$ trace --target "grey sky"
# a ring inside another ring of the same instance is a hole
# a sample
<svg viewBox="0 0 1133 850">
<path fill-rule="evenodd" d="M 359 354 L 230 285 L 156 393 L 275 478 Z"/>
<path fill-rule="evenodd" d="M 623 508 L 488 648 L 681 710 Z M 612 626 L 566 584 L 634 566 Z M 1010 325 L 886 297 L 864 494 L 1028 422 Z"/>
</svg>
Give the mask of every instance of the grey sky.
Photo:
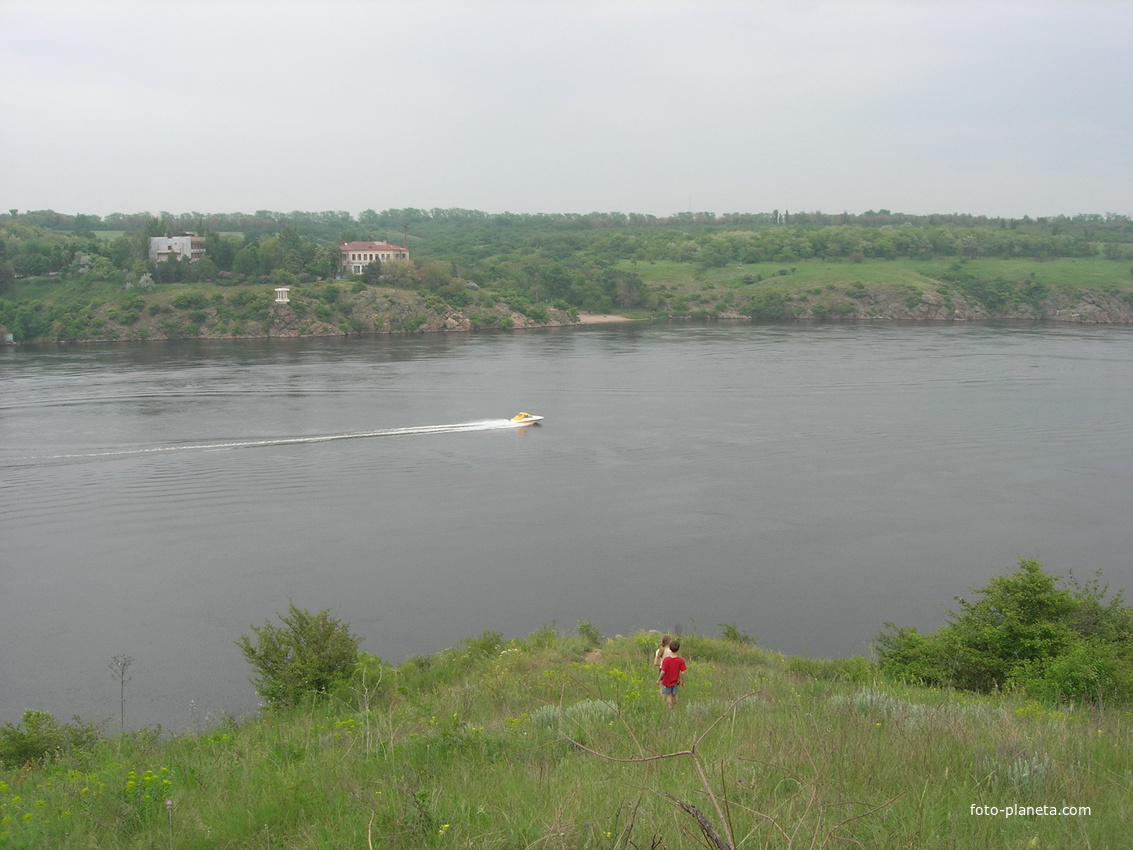
<svg viewBox="0 0 1133 850">
<path fill-rule="evenodd" d="M 966 212 L 1010 216 L 1116 212 L 1133 215 L 1133 5 L 1129 0 L 873 0 L 750 2 L 715 0 L 372 0 L 169 2 L 165 0 L 0 0 L 0 209 L 54 209 L 61 212 L 364 210 L 411 206 L 540 212 L 812 211 Z"/>
</svg>

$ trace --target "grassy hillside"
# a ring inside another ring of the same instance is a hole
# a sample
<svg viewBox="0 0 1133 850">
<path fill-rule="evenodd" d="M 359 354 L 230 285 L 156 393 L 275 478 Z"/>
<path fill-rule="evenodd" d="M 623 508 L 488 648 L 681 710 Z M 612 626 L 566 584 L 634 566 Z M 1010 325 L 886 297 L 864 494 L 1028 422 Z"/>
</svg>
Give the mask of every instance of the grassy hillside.
<svg viewBox="0 0 1133 850">
<path fill-rule="evenodd" d="M 664 220 L 630 214 L 550 215 L 489 214 L 472 210 L 366 210 L 357 220 L 345 213 L 163 216 L 64 216 L 47 211 L 0 215 L 0 328 L 16 341 L 298 336 L 458 330 L 556 325 L 576 321 L 579 313 L 620 313 L 637 318 L 874 319 L 958 320 L 1015 319 L 1095 323 L 1133 323 L 1133 221 L 1115 214 L 1009 220 L 961 215 L 911 216 L 884 211 L 861 214 L 687 214 Z M 337 282 L 342 241 L 407 238 L 412 261 L 373 263 Z M 148 257 L 148 237 L 187 229 L 203 234 L 204 256 L 157 263 Z M 272 308 L 272 291 L 278 286 L 291 287 L 293 304 Z"/>
<path fill-rule="evenodd" d="M 358 282 L 316 283 L 292 287 L 289 304 L 275 304 L 274 286 L 258 284 L 220 286 L 207 282 L 159 285 L 148 291 L 126 290 L 112 283 L 32 280 L 20 282 L 8 300 L 0 299 L 0 326 L 14 334 L 16 341 L 134 341 L 159 339 L 330 336 L 526 327 L 571 323 L 578 311 L 535 306 L 523 299 L 486 297 L 458 308 L 436 295 L 392 287 L 367 286 Z"/>
<path fill-rule="evenodd" d="M 650 661 L 659 636 L 647 632 L 601 641 L 591 627 L 571 637 L 546 628 L 524 639 L 505 642 L 494 632 L 467 640 L 462 646 L 391 667 L 370 656 L 350 689 L 317 704 L 169 738 L 148 731 L 111 737 L 33 767 L 6 770 L 0 783 L 0 846 L 8 848 L 368 848 L 661 848 L 726 847 L 1011 848 L 1128 847 L 1133 811 L 1133 714 L 1124 709 L 1050 708 L 1006 693 L 987 697 L 883 682 L 864 658 L 822 662 L 765 652 L 728 627 L 728 639 L 694 635 L 681 638 L 690 669 L 676 711 L 662 707 Z M 1052 807 L 1052 813 L 1007 814 L 1007 806 Z"/>
<path fill-rule="evenodd" d="M 625 263 L 650 283 L 693 289 L 698 285 L 741 286 L 747 277 L 761 277 L 765 283 L 789 284 L 798 287 L 832 284 L 843 285 L 856 281 L 880 285 L 906 285 L 920 288 L 940 285 L 951 269 L 958 267 L 977 277 L 990 279 L 1000 277 L 1009 280 L 1035 280 L 1054 288 L 1077 289 L 1115 289 L 1124 292 L 1133 291 L 1133 274 L 1123 265 L 1099 258 L 1068 258 L 1048 261 L 988 258 L 965 260 L 864 260 L 858 263 L 817 260 L 755 263 L 703 270 L 695 264 L 662 261 Z"/>
<path fill-rule="evenodd" d="M 1100 258 L 1067 258 L 1048 261 L 1017 259 L 836 261 L 813 259 L 784 263 L 753 263 L 711 269 L 690 262 L 623 260 L 612 267 L 628 280 L 640 280 L 637 306 L 621 308 L 607 302 L 603 307 L 637 318 L 877 319 L 978 320 L 993 318 L 1034 319 L 1104 323 L 1133 321 L 1133 276 L 1124 265 Z M 211 282 L 160 284 L 145 292 L 108 282 L 34 278 L 16 282 L 0 304 L 0 324 L 19 341 L 137 340 L 179 338 L 280 337 L 491 329 L 567 324 L 577 320 L 579 311 L 563 301 L 543 305 L 513 290 L 478 289 L 457 303 L 440 293 L 352 281 L 314 282 L 292 286 L 289 305 L 274 305 L 274 286 L 250 283 L 220 286 Z"/>
<path fill-rule="evenodd" d="M 1044 261 L 1030 259 L 868 260 L 852 262 L 817 259 L 732 265 L 709 269 L 695 263 L 622 261 L 617 268 L 639 276 L 652 296 L 656 311 L 679 315 L 753 315 L 759 318 L 894 318 L 956 320 L 1010 318 L 1097 322 L 1125 322 L 1133 320 L 1133 274 L 1123 265 L 1099 258 L 1067 258 Z"/>
</svg>

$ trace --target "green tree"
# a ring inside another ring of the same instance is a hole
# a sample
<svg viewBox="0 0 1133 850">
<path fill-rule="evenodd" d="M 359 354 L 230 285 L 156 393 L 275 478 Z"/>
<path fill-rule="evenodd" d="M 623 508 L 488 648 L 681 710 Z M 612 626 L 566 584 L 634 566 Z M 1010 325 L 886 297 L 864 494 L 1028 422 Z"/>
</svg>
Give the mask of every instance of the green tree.
<svg viewBox="0 0 1133 850">
<path fill-rule="evenodd" d="M 219 269 L 215 262 L 207 255 L 192 264 L 192 279 L 199 281 L 215 281 L 218 275 Z"/>
<path fill-rule="evenodd" d="M 950 612 L 948 624 L 932 634 L 922 634 L 914 628 L 898 628 L 889 623 L 875 641 L 882 671 L 901 677 L 980 691 L 1016 685 L 1046 698 L 1133 699 L 1133 610 L 1126 606 L 1120 592 L 1106 603 L 1107 588 L 1100 588 L 1097 581 L 1084 586 L 1072 578 L 1069 587 L 1058 587 L 1060 579 L 1046 572 L 1038 561 L 1023 558 L 1014 574 L 994 578 L 977 592 L 983 597 L 972 602 L 957 596 L 960 612 Z"/>
<path fill-rule="evenodd" d="M 363 281 L 369 285 L 378 285 L 380 281 L 382 270 L 382 264 L 380 260 L 376 259 L 366 265 L 363 269 L 361 275 Z"/>
<path fill-rule="evenodd" d="M 138 258 L 135 249 L 135 244 L 128 236 L 123 235 L 114 239 L 107 247 L 107 255 L 116 268 L 123 270 L 128 270 L 134 261 Z"/>
<path fill-rule="evenodd" d="M 94 260 L 87 275 L 93 280 L 102 281 L 108 281 L 122 283 L 122 273 L 116 269 L 114 265 L 110 259 L 106 257 L 99 257 Z"/>
<path fill-rule="evenodd" d="M 12 264 L 6 260 L 0 261 L 0 292 L 4 291 L 12 286 L 15 281 L 15 273 Z"/>
<path fill-rule="evenodd" d="M 147 261 L 149 255 L 149 237 L 158 237 L 166 235 L 165 228 L 162 221 L 155 217 L 147 215 L 144 220 L 141 230 L 134 236 L 134 257 Z"/>
<path fill-rule="evenodd" d="M 258 246 L 254 243 L 246 243 L 235 255 L 232 269 L 235 273 L 247 276 L 259 275 L 260 262 Z"/>
<path fill-rule="evenodd" d="M 331 617 L 327 609 L 316 614 L 295 606 L 292 602 L 286 615 L 278 614 L 282 627 L 267 621 L 261 627 L 251 626 L 254 640 L 243 634 L 236 642 L 249 662 L 259 675 L 251 680 L 260 696 L 273 706 L 293 706 L 310 697 L 324 695 L 335 685 L 348 682 L 359 659 L 358 647 L 362 638 L 351 633 L 349 625 Z"/>
<path fill-rule="evenodd" d="M 215 232 L 208 232 L 205 237 L 206 256 L 214 262 L 219 270 L 231 271 L 236 254 L 236 246 L 232 241 L 224 238 Z"/>
<path fill-rule="evenodd" d="M 0 730 L 0 765 L 14 768 L 59 756 L 66 752 L 88 746 L 96 742 L 101 736 L 98 726 L 91 723 L 84 724 L 76 717 L 72 724 L 61 724 L 49 713 L 34 709 L 26 709 L 19 724 L 7 723 Z"/>
</svg>

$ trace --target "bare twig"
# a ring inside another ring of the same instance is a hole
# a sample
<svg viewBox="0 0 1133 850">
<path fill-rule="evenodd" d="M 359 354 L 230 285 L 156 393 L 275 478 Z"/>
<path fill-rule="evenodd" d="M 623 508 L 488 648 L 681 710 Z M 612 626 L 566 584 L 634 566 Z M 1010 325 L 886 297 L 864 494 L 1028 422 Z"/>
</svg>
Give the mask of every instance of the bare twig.
<svg viewBox="0 0 1133 850">
<path fill-rule="evenodd" d="M 574 677 L 570 678 L 577 683 L 581 689 L 592 696 L 598 701 L 608 706 L 615 714 L 619 722 L 625 730 L 636 747 L 638 751 L 643 753 L 647 750 L 641 744 L 636 735 L 623 716 L 620 708 L 616 703 L 612 703 L 605 699 L 590 686 Z"/>
<path fill-rule="evenodd" d="M 791 836 L 780 826 L 776 818 L 734 801 L 733 805 L 755 816 L 763 819 L 771 823 L 772 825 L 789 844 L 791 840 Z"/>
<path fill-rule="evenodd" d="M 885 802 L 857 815 L 852 816 L 845 819 L 834 825 L 828 832 L 820 848 L 825 848 L 838 829 L 845 824 L 855 820 L 863 818 L 876 812 L 888 806 L 904 795 L 903 791 Z M 869 805 L 860 803 L 846 803 L 853 805 Z"/>
<path fill-rule="evenodd" d="M 120 722 L 119 729 L 120 733 L 124 731 L 124 705 L 125 699 L 124 694 L 125 684 L 131 679 L 127 674 L 127 669 L 135 660 L 134 658 L 126 655 L 117 655 L 112 657 L 112 661 L 109 666 L 113 676 L 119 682 L 120 688 Z"/>
<path fill-rule="evenodd" d="M 704 730 L 697 736 L 690 749 L 666 754 L 645 755 L 629 758 L 619 758 L 610 756 L 587 747 L 567 736 L 567 740 L 582 750 L 609 761 L 623 763 L 641 763 L 683 756 L 690 757 L 706 794 L 712 802 L 719 820 L 727 836 L 727 842 L 720 846 L 734 846 L 734 837 L 731 825 L 722 807 L 718 796 L 712 787 L 697 752 L 698 747 L 723 719 L 729 715 L 739 703 L 753 696 L 755 691 L 739 697 Z M 611 706 L 641 752 L 645 750 L 640 744 L 616 706 Z M 670 797 L 687 813 L 691 813 L 688 807 L 692 804 L 687 804 Z M 703 816 L 699 811 L 692 807 L 696 813 L 695 817 L 704 829 Z M 717 833 L 713 832 L 717 840 L 722 842 Z"/>
<path fill-rule="evenodd" d="M 663 793 L 663 795 L 696 820 L 707 840 L 719 850 L 732 850 L 731 845 L 721 838 L 704 815 L 694 806 L 667 793 Z"/>
</svg>

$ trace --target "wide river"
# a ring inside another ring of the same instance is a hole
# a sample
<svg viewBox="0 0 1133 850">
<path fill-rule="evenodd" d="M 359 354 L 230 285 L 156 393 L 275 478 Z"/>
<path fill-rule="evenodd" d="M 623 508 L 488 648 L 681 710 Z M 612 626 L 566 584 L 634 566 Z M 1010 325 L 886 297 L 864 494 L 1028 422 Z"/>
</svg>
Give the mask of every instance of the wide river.
<svg viewBox="0 0 1133 850">
<path fill-rule="evenodd" d="M 1054 572 L 1090 579 L 1099 568 L 1112 586 L 1133 594 L 1133 328 L 1035 325 L 847 324 L 612 325 L 547 331 L 313 340 L 213 341 L 0 349 L 0 724 L 38 706 L 62 719 L 119 719 L 119 684 L 108 667 L 114 655 L 128 655 L 125 725 L 180 729 L 255 710 L 257 699 L 235 639 L 295 604 L 313 611 L 328 609 L 366 638 L 361 648 L 396 663 L 492 630 L 519 637 L 549 623 L 568 633 L 588 619 L 606 635 L 646 628 L 715 635 L 730 623 L 773 650 L 822 656 L 864 654 L 885 621 L 936 629 L 961 596 L 1033 556 Z M 511 429 L 501 421 L 522 409 L 547 417 L 541 425 Z"/>
</svg>

